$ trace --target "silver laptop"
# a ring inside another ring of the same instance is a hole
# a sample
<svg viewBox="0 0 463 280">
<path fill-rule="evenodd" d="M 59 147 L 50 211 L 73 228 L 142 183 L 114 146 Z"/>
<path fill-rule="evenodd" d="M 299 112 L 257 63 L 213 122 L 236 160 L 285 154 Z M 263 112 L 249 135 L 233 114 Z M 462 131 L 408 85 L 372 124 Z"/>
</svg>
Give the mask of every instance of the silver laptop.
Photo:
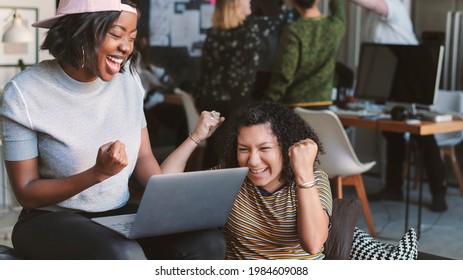
<svg viewBox="0 0 463 280">
<path fill-rule="evenodd" d="M 188 172 L 171 174 L 154 175 L 149 179 L 136 214 L 120 215 L 93 218 L 92 220 L 117 232 L 130 239 L 163 235 L 219 227 L 225 224 L 239 190 L 246 176 L 248 167 L 234 168 Z"/>
</svg>

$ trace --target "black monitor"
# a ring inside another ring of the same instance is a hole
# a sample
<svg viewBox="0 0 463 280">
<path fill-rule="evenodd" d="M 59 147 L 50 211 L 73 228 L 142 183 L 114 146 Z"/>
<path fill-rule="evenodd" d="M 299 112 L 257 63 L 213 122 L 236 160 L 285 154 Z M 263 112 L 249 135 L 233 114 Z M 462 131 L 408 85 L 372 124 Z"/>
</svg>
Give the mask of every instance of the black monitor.
<svg viewBox="0 0 463 280">
<path fill-rule="evenodd" d="M 428 106 L 433 105 L 436 100 L 439 85 L 443 53 L 443 46 L 437 45 L 403 45 L 363 43 L 361 49 L 357 77 L 354 94 L 355 99 L 373 101 L 379 103 L 402 103 Z"/>
</svg>

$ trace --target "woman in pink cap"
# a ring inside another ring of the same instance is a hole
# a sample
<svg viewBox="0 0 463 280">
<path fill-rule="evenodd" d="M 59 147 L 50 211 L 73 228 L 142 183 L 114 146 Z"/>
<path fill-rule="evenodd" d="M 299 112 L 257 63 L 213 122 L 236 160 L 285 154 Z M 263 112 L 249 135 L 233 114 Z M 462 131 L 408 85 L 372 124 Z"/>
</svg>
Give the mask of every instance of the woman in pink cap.
<svg viewBox="0 0 463 280">
<path fill-rule="evenodd" d="M 61 0 L 56 16 L 34 23 L 33 27 L 50 28 L 41 48 L 50 52 L 56 59 L 44 61 L 19 73 L 5 86 L 1 111 L 2 121 L 1 131 L 5 162 L 11 184 L 17 199 L 24 208 L 13 230 L 12 239 L 16 251 L 24 258 L 35 259 L 223 259 L 225 248 L 223 237 L 218 230 L 209 230 L 138 240 L 131 240 L 91 221 L 92 217 L 136 212 L 136 207 L 127 203 L 129 199 L 128 179 L 132 176 L 143 186 L 153 174 L 172 173 L 191 153 L 200 141 L 205 140 L 223 121 L 219 113 L 202 112 L 201 118 L 195 130 L 160 167 L 152 153 L 143 110 L 144 90 L 134 69 L 137 52 L 134 46 L 137 30 L 137 4 L 130 0 Z"/>
</svg>

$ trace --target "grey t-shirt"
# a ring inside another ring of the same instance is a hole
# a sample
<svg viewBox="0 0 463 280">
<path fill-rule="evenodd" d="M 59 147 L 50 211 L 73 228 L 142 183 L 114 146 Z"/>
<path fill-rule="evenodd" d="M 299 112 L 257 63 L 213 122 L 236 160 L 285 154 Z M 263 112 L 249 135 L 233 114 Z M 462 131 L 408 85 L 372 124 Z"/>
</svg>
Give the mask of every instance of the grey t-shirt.
<svg viewBox="0 0 463 280">
<path fill-rule="evenodd" d="M 1 132 L 5 161 L 19 161 L 38 157 L 40 178 L 64 178 L 84 171 L 95 165 L 98 149 L 105 143 L 118 140 L 125 144 L 129 163 L 120 173 L 58 204 L 61 207 L 93 212 L 110 210 L 124 205 L 129 198 L 128 180 L 134 169 L 141 141 L 141 129 L 147 125 L 143 110 L 143 102 L 144 90 L 137 74 L 133 74 L 128 70 L 123 74 L 117 74 L 110 82 L 105 82 L 100 79 L 87 83 L 78 82 L 67 75 L 56 60 L 48 60 L 22 71 L 7 83 L 4 89 L 1 111 L 2 121 Z"/>
</svg>

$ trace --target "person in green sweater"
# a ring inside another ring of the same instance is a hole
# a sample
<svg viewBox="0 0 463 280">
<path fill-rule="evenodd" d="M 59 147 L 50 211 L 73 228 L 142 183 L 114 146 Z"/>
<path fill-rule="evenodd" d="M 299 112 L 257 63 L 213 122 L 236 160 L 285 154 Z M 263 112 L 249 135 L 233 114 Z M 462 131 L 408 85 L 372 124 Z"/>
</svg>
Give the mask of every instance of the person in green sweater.
<svg viewBox="0 0 463 280">
<path fill-rule="evenodd" d="M 321 108 L 330 106 L 336 57 L 338 49 L 346 28 L 343 0 L 330 0 L 329 7 L 330 13 L 327 17 L 322 14 L 318 7 L 320 0 L 290 0 L 293 6 L 300 16 L 296 21 L 287 24 L 283 30 L 279 43 L 276 64 L 270 84 L 263 99 L 284 103 L 288 105 L 315 108 Z"/>
</svg>

